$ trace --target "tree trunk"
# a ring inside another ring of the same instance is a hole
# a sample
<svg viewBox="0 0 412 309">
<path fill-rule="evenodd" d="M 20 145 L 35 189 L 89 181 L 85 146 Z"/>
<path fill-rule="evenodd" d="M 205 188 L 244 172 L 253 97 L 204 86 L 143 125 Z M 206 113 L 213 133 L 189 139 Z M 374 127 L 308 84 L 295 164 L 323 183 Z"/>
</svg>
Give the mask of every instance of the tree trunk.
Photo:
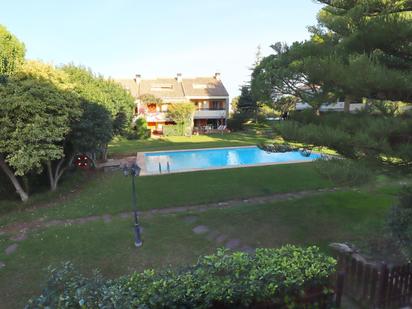
<svg viewBox="0 0 412 309">
<path fill-rule="evenodd" d="M 47 168 L 49 180 L 50 188 L 51 191 L 55 191 L 57 187 L 57 184 L 55 180 L 54 174 L 52 169 L 52 165 L 51 161 L 47 161 Z"/>
<path fill-rule="evenodd" d="M 0 166 L 1 168 L 6 174 L 9 178 L 13 184 L 22 201 L 25 202 L 27 201 L 29 196 L 28 195 L 23 189 L 14 173 L 12 171 L 4 160 L 2 156 L 0 156 Z"/>
<path fill-rule="evenodd" d="M 104 146 L 103 144 L 102 151 L 102 159 L 105 163 L 107 161 L 108 153 L 108 146 L 106 143 Z"/>
<path fill-rule="evenodd" d="M 30 187 L 29 178 L 25 174 L 22 178 L 22 185 L 25 191 L 29 196 L 30 193 Z"/>
<path fill-rule="evenodd" d="M 66 167 L 62 167 L 65 160 L 65 158 L 61 158 L 58 163 L 54 172 L 53 171 L 52 163 L 51 161 L 47 161 L 47 169 L 49 178 L 50 188 L 51 191 L 55 191 L 57 189 L 59 180 L 67 168 L 67 165 Z"/>
<path fill-rule="evenodd" d="M 346 96 L 344 100 L 344 111 L 345 113 L 349 113 L 350 111 L 350 105 L 351 101 L 350 97 Z"/>
</svg>

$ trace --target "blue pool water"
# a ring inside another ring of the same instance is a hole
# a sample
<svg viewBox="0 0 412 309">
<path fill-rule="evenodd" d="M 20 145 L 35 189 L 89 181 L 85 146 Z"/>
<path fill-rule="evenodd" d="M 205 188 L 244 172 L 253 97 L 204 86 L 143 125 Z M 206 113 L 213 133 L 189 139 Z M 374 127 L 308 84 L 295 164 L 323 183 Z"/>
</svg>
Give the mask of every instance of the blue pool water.
<svg viewBox="0 0 412 309">
<path fill-rule="evenodd" d="M 170 171 L 181 171 L 195 169 L 203 169 L 225 167 L 233 167 L 238 166 L 271 163 L 277 163 L 295 161 L 311 161 L 320 158 L 321 154 L 313 153 L 308 157 L 302 155 L 297 151 L 282 153 L 268 153 L 256 147 L 239 148 L 205 149 L 200 150 L 172 151 L 149 153 L 144 154 L 145 158 L 146 170 L 149 173 L 159 173 L 159 162 L 161 165 L 162 171 L 166 171 L 168 161 L 170 167 Z"/>
</svg>

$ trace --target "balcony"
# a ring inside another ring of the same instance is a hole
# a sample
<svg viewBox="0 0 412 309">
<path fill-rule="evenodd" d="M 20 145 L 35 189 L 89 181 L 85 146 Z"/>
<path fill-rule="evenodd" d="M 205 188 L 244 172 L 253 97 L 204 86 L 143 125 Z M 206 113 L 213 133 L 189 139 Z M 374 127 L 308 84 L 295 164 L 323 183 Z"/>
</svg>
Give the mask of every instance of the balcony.
<svg viewBox="0 0 412 309">
<path fill-rule="evenodd" d="M 164 122 L 168 120 L 166 116 L 167 116 L 167 113 L 165 112 L 146 112 L 141 114 L 144 115 L 144 116 L 147 122 Z"/>
<path fill-rule="evenodd" d="M 194 119 L 215 119 L 226 118 L 226 110 L 221 108 L 205 108 L 201 109 L 197 109 L 195 112 Z"/>
</svg>

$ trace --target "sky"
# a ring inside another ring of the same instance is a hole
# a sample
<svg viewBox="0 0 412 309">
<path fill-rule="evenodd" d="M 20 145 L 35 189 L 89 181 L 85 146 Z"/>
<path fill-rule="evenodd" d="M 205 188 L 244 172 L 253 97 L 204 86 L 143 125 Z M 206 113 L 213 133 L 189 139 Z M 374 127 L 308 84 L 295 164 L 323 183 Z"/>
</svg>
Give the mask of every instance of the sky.
<svg viewBox="0 0 412 309">
<path fill-rule="evenodd" d="M 210 76 L 220 71 L 223 82 L 231 97 L 238 95 L 240 85 L 249 80 L 251 66 L 255 60 L 257 45 L 261 46 L 263 56 L 271 53 L 270 45 L 278 41 L 290 43 L 308 38 L 307 26 L 316 24 L 316 15 L 321 6 L 313 0 L 195 0 L 26 0 L 0 0 L 0 23 L 25 43 L 27 51 L 26 58 L 39 60 L 57 65 L 65 63 L 79 64 L 89 67 L 95 72 L 114 78 L 133 78 L 135 74 L 141 74 L 142 78 L 174 76 L 178 73 L 182 73 L 183 77 Z"/>
</svg>

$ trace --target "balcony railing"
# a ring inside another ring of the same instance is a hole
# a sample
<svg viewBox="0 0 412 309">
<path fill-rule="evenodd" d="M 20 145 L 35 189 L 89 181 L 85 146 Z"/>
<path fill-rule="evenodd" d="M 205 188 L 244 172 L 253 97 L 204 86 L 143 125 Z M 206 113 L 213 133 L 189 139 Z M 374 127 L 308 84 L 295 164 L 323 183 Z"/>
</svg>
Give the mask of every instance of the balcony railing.
<svg viewBox="0 0 412 309">
<path fill-rule="evenodd" d="M 196 111 L 203 111 L 212 110 L 210 111 L 219 110 L 226 110 L 226 108 L 222 107 L 213 107 L 209 108 L 196 108 Z"/>
<path fill-rule="evenodd" d="M 213 110 L 209 109 L 205 109 L 201 110 L 196 110 L 194 116 L 195 119 L 217 119 L 224 118 L 228 115 L 226 115 L 226 110 L 224 109 Z"/>
</svg>

